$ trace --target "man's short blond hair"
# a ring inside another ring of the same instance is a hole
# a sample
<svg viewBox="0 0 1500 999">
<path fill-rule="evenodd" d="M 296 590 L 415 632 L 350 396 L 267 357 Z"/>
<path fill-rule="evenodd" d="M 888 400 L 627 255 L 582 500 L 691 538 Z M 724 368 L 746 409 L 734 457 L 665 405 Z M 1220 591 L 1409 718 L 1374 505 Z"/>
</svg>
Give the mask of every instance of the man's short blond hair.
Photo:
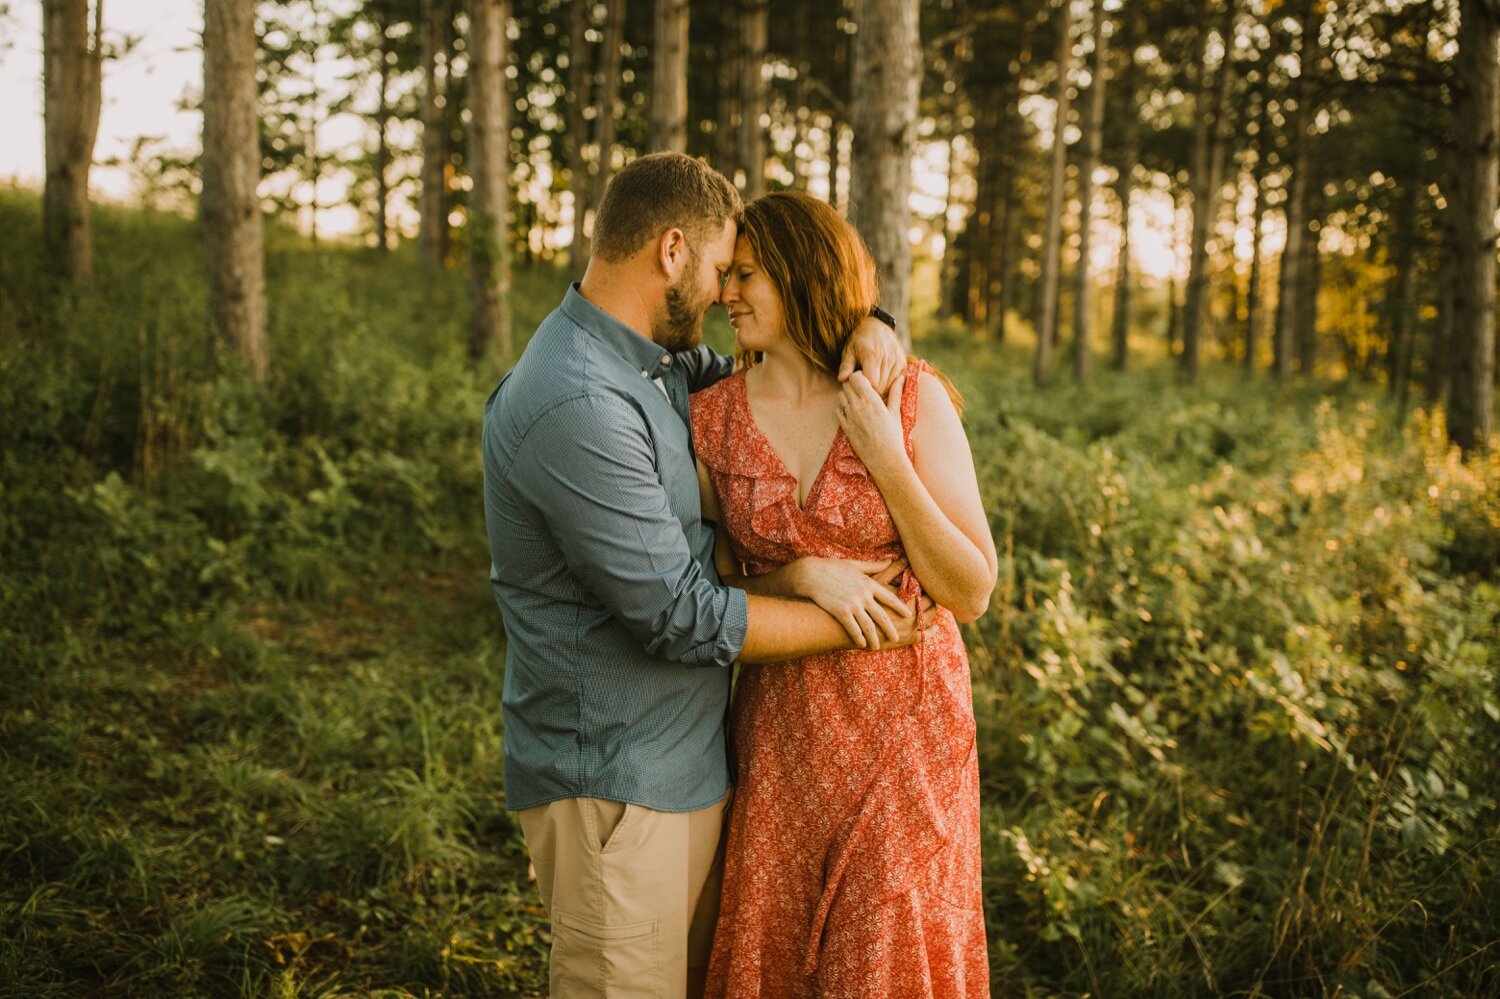
<svg viewBox="0 0 1500 999">
<path fill-rule="evenodd" d="M 625 166 L 610 180 L 595 216 L 592 253 L 605 261 L 618 262 L 631 256 L 647 243 L 672 227 L 681 229 L 692 243 L 719 234 L 727 220 L 738 221 L 744 208 L 740 196 L 728 180 L 701 160 L 680 153 L 666 152 L 642 156 Z"/>
</svg>

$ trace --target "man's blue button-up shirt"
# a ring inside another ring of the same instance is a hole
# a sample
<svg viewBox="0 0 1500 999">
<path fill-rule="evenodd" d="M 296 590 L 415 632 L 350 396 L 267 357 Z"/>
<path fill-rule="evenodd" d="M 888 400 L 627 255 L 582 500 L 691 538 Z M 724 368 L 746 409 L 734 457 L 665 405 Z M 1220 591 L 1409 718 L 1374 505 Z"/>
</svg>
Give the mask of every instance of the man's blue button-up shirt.
<svg viewBox="0 0 1500 999">
<path fill-rule="evenodd" d="M 686 410 L 687 394 L 728 374 L 730 362 L 705 347 L 672 355 L 591 304 L 574 288 L 547 318 L 486 405 L 483 439 L 486 519 L 493 564 L 491 582 L 506 625 L 507 646 L 503 698 L 507 806 L 522 809 L 569 797 L 599 797 L 667 811 L 690 811 L 718 802 L 730 784 L 724 729 L 732 664 L 743 644 L 748 622 L 745 592 L 723 586 L 713 564 L 714 530 L 703 522 Z"/>
</svg>

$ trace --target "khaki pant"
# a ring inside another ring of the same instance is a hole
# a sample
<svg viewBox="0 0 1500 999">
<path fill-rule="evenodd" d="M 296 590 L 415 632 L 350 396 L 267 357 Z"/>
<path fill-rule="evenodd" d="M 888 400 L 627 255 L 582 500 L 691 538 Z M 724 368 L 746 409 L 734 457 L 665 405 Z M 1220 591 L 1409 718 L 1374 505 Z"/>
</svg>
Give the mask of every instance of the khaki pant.
<svg viewBox="0 0 1500 999">
<path fill-rule="evenodd" d="M 552 999 L 678 999 L 701 996 L 717 917 L 723 865 L 721 835 L 728 796 L 717 804 L 695 812 L 666 814 L 637 805 L 590 798 L 565 799 L 518 813 L 544 905 L 552 922 L 550 988 Z"/>
</svg>

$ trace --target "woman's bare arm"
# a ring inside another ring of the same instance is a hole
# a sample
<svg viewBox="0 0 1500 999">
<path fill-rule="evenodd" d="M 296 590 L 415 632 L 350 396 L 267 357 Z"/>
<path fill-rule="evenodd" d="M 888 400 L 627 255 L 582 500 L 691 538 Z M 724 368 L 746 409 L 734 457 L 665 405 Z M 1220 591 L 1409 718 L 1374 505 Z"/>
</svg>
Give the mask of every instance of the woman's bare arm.
<svg viewBox="0 0 1500 999">
<path fill-rule="evenodd" d="M 962 621 L 972 621 L 984 613 L 996 580 L 997 556 L 982 504 L 971 451 L 956 410 L 939 379 L 923 372 L 919 386 L 917 418 L 912 432 L 914 458 L 907 457 L 901 427 L 900 402 L 904 376 L 892 388 L 887 402 L 858 373 L 845 383 L 839 407 L 839 421 L 853 446 L 871 472 L 901 536 L 908 561 L 926 593 Z"/>
</svg>

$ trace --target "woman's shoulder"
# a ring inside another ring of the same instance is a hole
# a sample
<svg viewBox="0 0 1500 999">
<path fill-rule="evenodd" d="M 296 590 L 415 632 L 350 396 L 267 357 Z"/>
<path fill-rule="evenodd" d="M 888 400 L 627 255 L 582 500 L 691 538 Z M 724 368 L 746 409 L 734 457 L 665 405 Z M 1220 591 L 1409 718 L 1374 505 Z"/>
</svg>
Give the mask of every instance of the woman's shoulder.
<svg viewBox="0 0 1500 999">
<path fill-rule="evenodd" d="M 695 449 L 700 457 L 712 458 L 724 450 L 728 435 L 729 423 L 736 394 L 741 390 L 745 371 L 739 370 L 707 388 L 692 394 L 690 398 L 691 428 Z"/>
<path fill-rule="evenodd" d="M 903 423 L 910 430 L 923 423 L 930 425 L 933 421 L 957 421 L 960 413 L 960 401 L 951 382 L 925 359 L 911 357 L 904 373 L 905 380 L 901 407 Z"/>
<path fill-rule="evenodd" d="M 707 414 L 724 411 L 744 382 L 745 370 L 739 369 L 708 387 L 692 394 L 690 398 L 690 408 L 695 421 L 700 412 Z"/>
</svg>

